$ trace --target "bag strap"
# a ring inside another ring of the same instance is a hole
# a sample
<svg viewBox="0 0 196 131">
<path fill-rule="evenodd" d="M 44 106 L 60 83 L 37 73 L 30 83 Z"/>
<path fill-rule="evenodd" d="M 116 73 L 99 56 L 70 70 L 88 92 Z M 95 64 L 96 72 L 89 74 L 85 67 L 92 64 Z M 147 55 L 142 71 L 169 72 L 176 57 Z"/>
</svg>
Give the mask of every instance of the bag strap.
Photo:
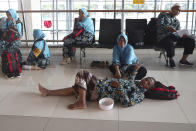
<svg viewBox="0 0 196 131">
<path fill-rule="evenodd" d="M 22 36 L 23 34 L 23 24 L 19 18 L 18 19 L 16 22 L 16 24 L 19 24 L 20 22 L 22 30 Z"/>
<path fill-rule="evenodd" d="M 34 48 L 37 48 L 35 45 L 36 42 L 41 41 L 43 40 L 44 42 L 44 44 L 41 52 L 37 58 L 38 58 L 42 55 L 45 50 L 45 47 L 46 43 L 44 39 L 43 38 L 39 38 L 41 39 L 36 40 L 33 45 L 32 47 L 32 51 Z"/>
<path fill-rule="evenodd" d="M 44 39 L 44 44 L 42 50 L 42 51 L 38 57 L 41 55 L 42 55 L 45 50 L 45 47 L 46 43 Z"/>
</svg>

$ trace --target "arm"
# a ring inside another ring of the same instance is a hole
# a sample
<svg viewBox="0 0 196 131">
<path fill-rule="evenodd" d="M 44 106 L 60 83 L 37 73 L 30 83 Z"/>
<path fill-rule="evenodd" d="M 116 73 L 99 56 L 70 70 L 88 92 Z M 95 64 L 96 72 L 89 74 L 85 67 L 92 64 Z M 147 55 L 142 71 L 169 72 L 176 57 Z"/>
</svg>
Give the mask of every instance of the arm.
<svg viewBox="0 0 196 131">
<path fill-rule="evenodd" d="M 143 101 L 144 97 L 144 94 L 138 90 L 133 88 L 132 87 L 132 91 L 127 91 L 126 89 L 123 93 L 119 93 L 120 95 L 120 103 L 125 107 L 129 107 L 139 103 Z"/>
<path fill-rule="evenodd" d="M 176 32 L 176 31 L 170 24 L 168 20 L 168 18 L 167 18 L 165 13 L 160 13 L 158 17 L 158 21 L 157 26 L 161 28 L 163 30 L 165 30 L 171 32 Z"/>
<path fill-rule="evenodd" d="M 136 64 L 134 68 L 134 72 L 133 70 L 132 74 L 130 74 L 130 77 L 128 79 L 133 82 L 134 81 L 137 74 L 138 69 L 141 67 L 141 64 Z"/>
<path fill-rule="evenodd" d="M 116 65 L 115 68 L 115 73 L 114 77 L 118 79 L 122 77 L 121 76 L 120 70 L 118 65 Z"/>
<path fill-rule="evenodd" d="M 17 23 L 19 24 L 16 24 L 16 27 L 20 36 L 21 38 L 23 34 L 22 33 L 22 27 L 21 23 Z"/>
<path fill-rule="evenodd" d="M 115 67 L 115 73 L 114 77 L 117 78 L 121 78 L 121 74 L 119 69 L 120 63 L 120 57 L 119 52 L 117 48 L 117 47 L 116 45 L 113 49 L 113 58 L 112 63 Z"/>
<path fill-rule="evenodd" d="M 84 31 L 84 29 L 79 25 L 78 24 L 80 23 L 76 22 L 78 23 L 74 24 L 74 29 L 72 33 L 64 37 L 62 41 L 64 41 L 69 37 L 75 38 L 76 37 Z M 79 26 L 79 28 L 76 28 L 76 26 Z M 77 29 L 77 30 L 76 31 L 76 29 Z"/>
<path fill-rule="evenodd" d="M 118 45 L 114 46 L 113 51 L 113 57 L 112 64 L 114 65 L 118 65 L 119 67 L 120 63 L 120 56 L 119 52 L 117 48 L 117 46 Z"/>
<path fill-rule="evenodd" d="M 138 60 L 137 57 L 134 52 L 134 48 L 131 46 L 126 50 L 125 59 L 125 64 L 129 65 L 130 64 L 136 64 Z"/>
</svg>

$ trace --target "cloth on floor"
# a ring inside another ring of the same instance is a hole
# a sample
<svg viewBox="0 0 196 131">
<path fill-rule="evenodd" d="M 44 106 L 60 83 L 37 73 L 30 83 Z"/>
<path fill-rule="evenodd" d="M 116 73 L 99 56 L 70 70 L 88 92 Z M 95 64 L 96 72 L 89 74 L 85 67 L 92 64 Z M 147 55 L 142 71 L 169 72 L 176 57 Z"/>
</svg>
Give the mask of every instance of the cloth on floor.
<svg viewBox="0 0 196 131">
<path fill-rule="evenodd" d="M 104 68 L 107 67 L 105 68 L 109 67 L 109 62 L 107 61 L 92 61 L 90 66 L 93 67 L 102 68 Z"/>
</svg>

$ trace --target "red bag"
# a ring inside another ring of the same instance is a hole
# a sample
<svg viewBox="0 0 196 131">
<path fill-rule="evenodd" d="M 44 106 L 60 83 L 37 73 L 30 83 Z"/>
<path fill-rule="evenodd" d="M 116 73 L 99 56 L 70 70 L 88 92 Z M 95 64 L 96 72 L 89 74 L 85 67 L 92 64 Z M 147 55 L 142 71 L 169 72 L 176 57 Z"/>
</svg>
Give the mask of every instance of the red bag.
<svg viewBox="0 0 196 131">
<path fill-rule="evenodd" d="M 10 42 L 12 42 L 20 39 L 20 35 L 19 34 L 16 30 L 12 29 L 10 29 L 6 31 L 3 35 L 3 36 L 5 40 L 5 41 Z"/>
<path fill-rule="evenodd" d="M 1 54 L 2 60 L 2 72 L 8 76 L 9 77 L 17 76 L 20 75 L 21 71 L 20 56 L 21 58 L 20 54 L 21 54 L 19 50 L 15 50 L 14 49 L 10 50 L 6 50 Z"/>
<path fill-rule="evenodd" d="M 161 83 L 162 82 L 157 81 L 157 83 L 156 81 L 154 87 L 149 90 L 146 92 L 145 91 L 145 96 L 146 98 L 155 99 L 164 100 L 168 100 L 177 99 L 180 95 L 178 91 L 176 90 L 174 86 L 168 86 L 168 87 Z"/>
</svg>

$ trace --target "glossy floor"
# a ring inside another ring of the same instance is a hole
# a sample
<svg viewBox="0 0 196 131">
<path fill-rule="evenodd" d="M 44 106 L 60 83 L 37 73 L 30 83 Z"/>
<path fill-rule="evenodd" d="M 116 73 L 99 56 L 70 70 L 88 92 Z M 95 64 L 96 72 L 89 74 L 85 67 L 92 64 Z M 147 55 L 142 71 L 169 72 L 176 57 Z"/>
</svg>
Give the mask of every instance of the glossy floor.
<svg viewBox="0 0 196 131">
<path fill-rule="evenodd" d="M 42 71 L 22 71 L 22 78 L 10 79 L 6 79 L 2 73 L 0 73 L 0 131 L 96 131 L 100 130 L 105 131 L 143 131 L 141 130 L 150 131 L 196 131 L 196 86 L 196 66 L 190 67 L 183 67 L 179 66 L 174 70 L 166 67 L 164 59 L 156 58 L 160 53 L 153 50 L 136 50 L 135 52 L 143 65 L 147 67 L 148 71 L 148 76 L 152 76 L 166 85 L 173 85 L 177 87 L 181 95 L 177 100 L 168 101 L 152 100 L 146 99 L 141 103 L 133 107 L 127 108 L 122 108 L 119 104 L 115 104 L 114 109 L 110 111 L 103 111 L 99 109 L 96 102 L 88 102 L 88 109 L 80 110 L 68 110 L 66 107 L 76 99 L 73 97 L 41 97 L 37 88 L 38 82 L 50 89 L 64 88 L 73 86 L 75 74 L 81 69 L 86 69 L 100 77 L 112 77 L 108 69 L 93 69 L 89 66 L 92 60 L 108 60 L 111 64 L 112 50 L 108 49 L 87 49 L 87 56 L 85 61 L 84 59 L 80 65 L 79 53 L 79 49 L 77 50 L 77 54 L 72 63 L 72 64 L 61 66 L 58 63 L 62 60 L 61 49 L 51 49 L 52 55 L 51 61 L 54 66 Z M 177 49 L 175 59 L 177 65 L 183 51 L 181 49 Z M 196 54 L 193 54 L 189 59 L 196 64 Z M 27 49 L 22 49 L 24 58 L 26 58 L 28 51 Z"/>
</svg>

